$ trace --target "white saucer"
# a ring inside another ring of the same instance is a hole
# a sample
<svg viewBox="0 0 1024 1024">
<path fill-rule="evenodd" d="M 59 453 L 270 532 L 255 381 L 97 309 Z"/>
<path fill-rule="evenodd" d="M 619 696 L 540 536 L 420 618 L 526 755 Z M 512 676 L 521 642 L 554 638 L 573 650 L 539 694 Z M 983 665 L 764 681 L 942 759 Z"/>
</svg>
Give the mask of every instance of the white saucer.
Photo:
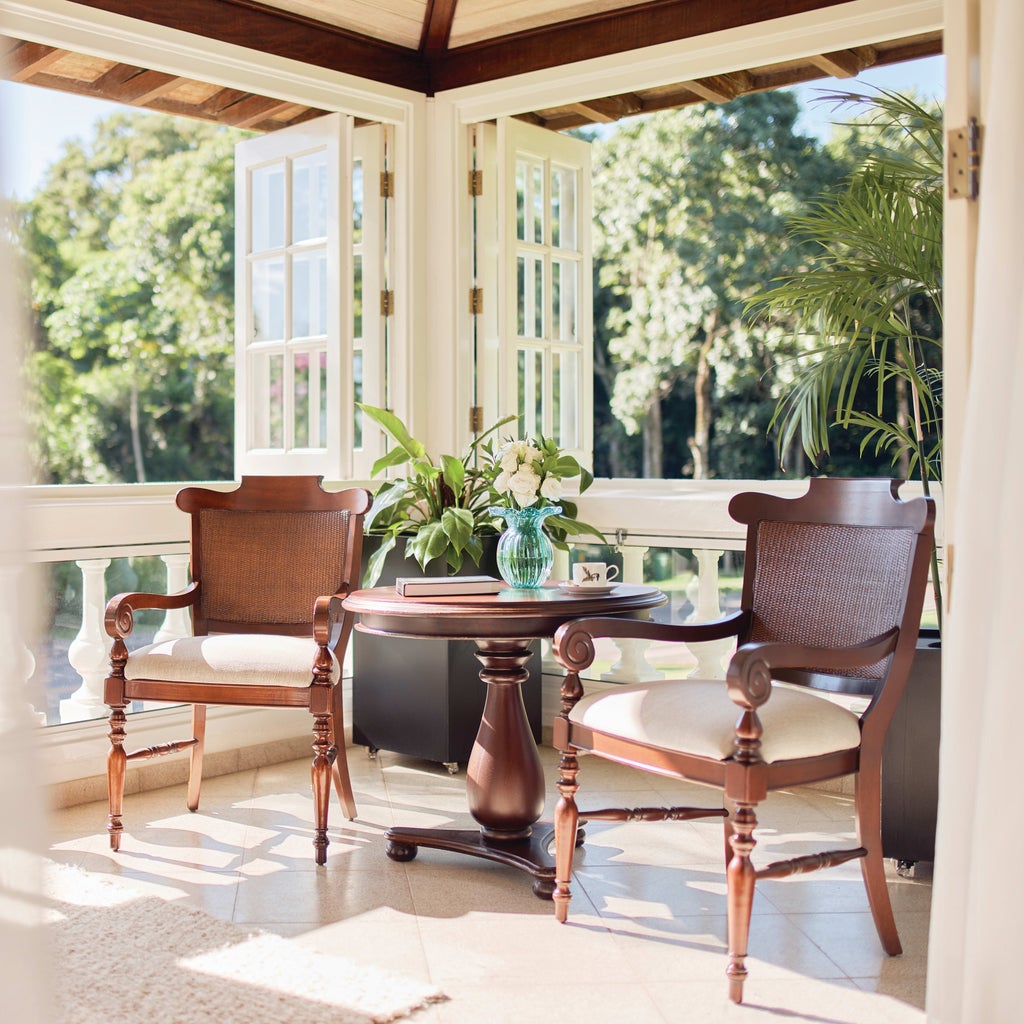
<svg viewBox="0 0 1024 1024">
<path fill-rule="evenodd" d="M 593 584 L 578 584 L 571 582 L 561 582 L 557 584 L 560 590 L 579 596 L 587 595 L 594 596 L 600 596 L 609 594 L 617 588 L 618 584 L 597 585 Z"/>
</svg>

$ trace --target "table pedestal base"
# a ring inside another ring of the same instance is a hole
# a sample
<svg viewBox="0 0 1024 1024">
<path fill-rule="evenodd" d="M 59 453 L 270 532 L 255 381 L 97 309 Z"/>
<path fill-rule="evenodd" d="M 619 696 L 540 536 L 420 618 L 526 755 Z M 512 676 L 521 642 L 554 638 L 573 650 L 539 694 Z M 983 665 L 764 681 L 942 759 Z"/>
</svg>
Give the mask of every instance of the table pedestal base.
<svg viewBox="0 0 1024 1024">
<path fill-rule="evenodd" d="M 495 861 L 528 872 L 533 878 L 532 890 L 541 899 L 551 899 L 555 883 L 555 870 L 553 858 L 548 853 L 551 837 L 550 829 L 545 829 L 541 834 L 535 833 L 525 839 L 503 840 L 485 838 L 479 829 L 443 829 L 391 828 L 386 831 L 386 852 L 389 858 L 398 861 L 414 860 L 420 846 L 456 852 Z"/>
</svg>

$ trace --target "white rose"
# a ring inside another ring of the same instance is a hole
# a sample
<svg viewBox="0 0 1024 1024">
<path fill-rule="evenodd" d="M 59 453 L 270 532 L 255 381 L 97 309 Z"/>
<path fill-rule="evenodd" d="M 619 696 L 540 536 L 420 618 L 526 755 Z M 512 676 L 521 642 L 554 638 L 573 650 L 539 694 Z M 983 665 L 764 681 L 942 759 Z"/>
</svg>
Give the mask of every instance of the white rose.
<svg viewBox="0 0 1024 1024">
<path fill-rule="evenodd" d="M 546 499 L 555 501 L 561 498 L 563 491 L 562 483 L 558 478 L 548 476 L 543 482 L 540 489 L 540 495 Z"/>
<path fill-rule="evenodd" d="M 514 451 L 510 450 L 501 457 L 499 464 L 502 471 L 512 475 L 519 467 L 519 459 Z"/>
<path fill-rule="evenodd" d="M 537 448 L 531 445 L 524 445 L 524 450 L 522 456 L 523 461 L 528 464 L 541 461 L 543 458 L 543 453 Z"/>
<path fill-rule="evenodd" d="M 494 489 L 501 493 L 506 493 L 509 489 L 509 481 L 512 474 L 504 470 L 495 478 L 493 485 Z"/>
<path fill-rule="evenodd" d="M 534 503 L 537 499 L 541 481 L 539 475 L 528 466 L 523 466 L 509 479 L 509 488 L 516 501 L 522 508 Z"/>
</svg>

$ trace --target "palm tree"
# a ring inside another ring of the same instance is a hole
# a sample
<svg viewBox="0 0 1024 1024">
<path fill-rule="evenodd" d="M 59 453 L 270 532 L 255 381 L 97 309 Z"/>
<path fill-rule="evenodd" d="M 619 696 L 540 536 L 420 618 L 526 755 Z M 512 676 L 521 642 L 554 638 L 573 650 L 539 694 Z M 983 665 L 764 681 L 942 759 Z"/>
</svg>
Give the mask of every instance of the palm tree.
<svg viewBox="0 0 1024 1024">
<path fill-rule="evenodd" d="M 943 192 L 943 137 L 941 111 L 904 95 L 880 90 L 878 94 L 834 93 L 822 97 L 840 106 L 868 104 L 869 112 L 848 125 L 853 136 L 869 131 L 874 140 L 862 165 L 836 188 L 790 219 L 791 234 L 815 244 L 818 251 L 801 271 L 775 280 L 746 307 L 807 337 L 809 345 L 795 363 L 778 369 L 789 381 L 777 404 L 770 429 L 776 428 L 780 459 L 797 437 L 813 464 L 828 453 L 831 429 L 862 428 L 861 452 L 871 445 L 920 478 L 926 495 L 931 481 L 941 479 L 942 414 L 941 367 L 941 264 Z M 941 591 L 934 553 L 932 570 L 937 612 L 941 619 Z"/>
</svg>

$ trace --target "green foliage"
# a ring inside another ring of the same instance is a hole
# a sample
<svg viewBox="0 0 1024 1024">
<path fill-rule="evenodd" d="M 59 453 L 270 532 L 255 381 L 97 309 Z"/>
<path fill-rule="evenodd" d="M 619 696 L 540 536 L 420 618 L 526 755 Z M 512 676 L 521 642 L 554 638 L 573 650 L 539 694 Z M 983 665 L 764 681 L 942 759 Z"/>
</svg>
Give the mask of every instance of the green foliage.
<svg viewBox="0 0 1024 1024">
<path fill-rule="evenodd" d="M 116 114 L 98 123 L 90 143 L 69 142 L 36 195 L 22 206 L 19 236 L 30 269 L 35 331 L 26 366 L 39 476 L 46 482 L 68 483 L 230 478 L 233 472 L 234 143 L 248 133 L 156 115 Z"/>
<path fill-rule="evenodd" d="M 869 146 L 863 163 L 837 188 L 825 193 L 804 212 L 790 218 L 790 236 L 815 246 L 811 261 L 799 273 L 776 278 L 773 285 L 753 298 L 749 307 L 763 316 L 791 325 L 805 342 L 795 360 L 778 368 L 785 385 L 772 422 L 780 427 L 778 442 L 783 453 L 796 437 L 815 464 L 830 454 L 833 429 L 858 431 L 861 452 L 883 453 L 926 481 L 941 476 L 941 284 L 943 145 L 941 111 L 909 97 L 882 91 L 876 96 L 833 94 L 824 98 L 842 105 L 870 103 L 870 111 L 851 126 Z"/>
<path fill-rule="evenodd" d="M 743 322 L 746 298 L 770 278 L 800 266 L 804 247 L 778 245 L 787 218 L 846 170 L 841 161 L 794 128 L 800 107 L 789 93 L 775 92 L 747 96 L 724 105 L 705 104 L 632 120 L 597 145 L 595 172 L 596 372 L 610 396 L 611 412 L 629 435 L 644 434 L 646 475 L 771 475 L 772 459 L 761 428 L 770 420 L 774 397 L 764 379 L 773 346 L 786 343 L 785 336 Z M 597 465 L 595 471 L 622 474 L 621 467 Z M 598 422 L 598 436 L 612 432 Z"/>
<path fill-rule="evenodd" d="M 436 463 L 402 421 L 390 411 L 358 402 L 356 408 L 378 424 L 396 445 L 373 464 L 371 475 L 375 477 L 392 468 L 407 466 L 406 475 L 381 484 L 363 526 L 367 534 L 381 536 L 380 544 L 369 559 L 363 585 L 372 587 L 379 578 L 385 559 L 400 537 L 406 537 L 406 551 L 424 570 L 431 561 L 444 557 L 449 574 L 460 572 L 467 557 L 477 566 L 483 552 L 482 538 L 499 534 L 504 526 L 489 512 L 489 506 L 505 502 L 505 496 L 494 485 L 503 470 L 492 446 L 499 429 L 517 419 L 508 415 L 474 438 L 461 458 L 442 454 Z M 544 525 L 555 545 L 564 548 L 569 534 L 590 533 L 601 539 L 596 529 L 576 520 L 576 503 L 559 499 L 563 514 L 550 517 Z M 540 440 L 549 471 L 554 477 L 581 477 L 580 491 L 585 490 L 593 479 L 574 458 L 559 452 L 550 441 Z"/>
</svg>

